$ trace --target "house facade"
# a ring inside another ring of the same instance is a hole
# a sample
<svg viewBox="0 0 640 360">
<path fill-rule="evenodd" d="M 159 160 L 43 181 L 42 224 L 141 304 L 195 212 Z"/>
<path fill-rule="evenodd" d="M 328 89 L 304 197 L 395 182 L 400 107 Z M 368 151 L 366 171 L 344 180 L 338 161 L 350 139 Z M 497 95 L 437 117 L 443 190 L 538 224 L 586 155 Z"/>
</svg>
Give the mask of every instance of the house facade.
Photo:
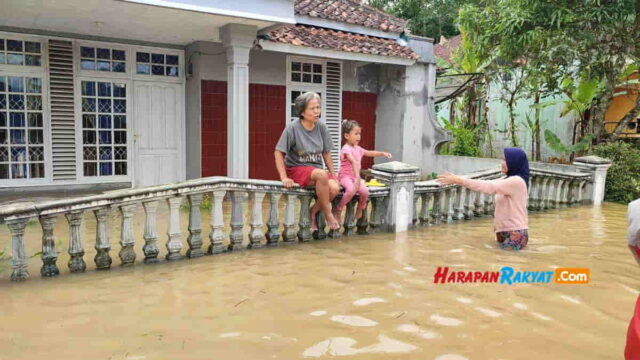
<svg viewBox="0 0 640 360">
<path fill-rule="evenodd" d="M 286 124 L 296 117 L 291 101 L 303 91 L 317 91 L 323 99 L 322 121 L 327 123 L 336 144 L 340 143 L 340 119 L 353 118 L 364 124 L 362 146 L 390 151 L 400 160 L 422 166 L 434 149 L 446 136 L 436 123 L 431 95 L 435 76 L 432 40 L 407 36 L 406 22 L 352 0 L 275 0 L 247 1 L 153 0 L 40 2 L 11 0 L 4 2 L 0 22 L 0 187 L 3 191 L 69 188 L 99 189 L 148 186 L 216 175 L 244 178 L 277 179 L 273 158 L 274 145 Z"/>
</svg>

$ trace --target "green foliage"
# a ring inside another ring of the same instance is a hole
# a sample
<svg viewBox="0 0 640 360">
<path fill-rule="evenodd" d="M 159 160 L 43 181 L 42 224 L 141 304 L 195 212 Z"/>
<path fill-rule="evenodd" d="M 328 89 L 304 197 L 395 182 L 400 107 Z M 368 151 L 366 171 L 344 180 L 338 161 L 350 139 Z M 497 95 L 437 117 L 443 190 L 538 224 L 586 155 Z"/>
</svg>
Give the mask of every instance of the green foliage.
<svg viewBox="0 0 640 360">
<path fill-rule="evenodd" d="M 442 121 L 446 130 L 452 133 L 453 139 L 450 143 L 448 143 L 441 149 L 440 154 L 445 155 L 467 156 L 476 157 L 480 156 L 481 152 L 476 140 L 479 128 L 471 128 L 463 124 L 453 125 L 444 118 L 441 118 Z"/>
<path fill-rule="evenodd" d="M 614 202 L 627 203 L 640 197 L 640 149 L 629 144 L 620 141 L 607 144 L 602 144 L 594 147 L 593 152 L 595 155 L 612 160 L 612 166 L 608 169 L 605 187 L 605 200 Z"/>
<path fill-rule="evenodd" d="M 369 5 L 390 13 L 398 17 L 408 20 L 408 26 L 412 34 L 434 38 L 437 42 L 441 36 L 450 37 L 460 33 L 456 25 L 456 21 L 460 7 L 469 0 L 369 0 Z"/>
<path fill-rule="evenodd" d="M 547 128 L 544 133 L 545 139 L 550 148 L 557 152 L 557 153 L 569 155 L 577 151 L 587 150 L 591 141 L 593 138 L 592 134 L 586 136 L 580 141 L 575 144 L 571 145 L 567 145 L 563 144 L 556 134 Z"/>
</svg>

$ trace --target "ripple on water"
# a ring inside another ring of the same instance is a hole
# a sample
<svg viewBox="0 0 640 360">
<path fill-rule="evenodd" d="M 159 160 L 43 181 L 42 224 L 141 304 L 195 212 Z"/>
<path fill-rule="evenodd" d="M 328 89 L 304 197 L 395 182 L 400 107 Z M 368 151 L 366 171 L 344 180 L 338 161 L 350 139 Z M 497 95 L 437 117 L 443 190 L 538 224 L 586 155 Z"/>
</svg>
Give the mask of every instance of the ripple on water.
<svg viewBox="0 0 640 360">
<path fill-rule="evenodd" d="M 402 269 L 409 272 L 416 272 L 417 270 L 416 268 L 409 266 L 407 266 Z"/>
<path fill-rule="evenodd" d="M 338 315 L 331 316 L 331 320 L 337 322 L 352 326 L 362 327 L 366 327 L 377 326 L 378 322 L 360 316 Z"/>
<path fill-rule="evenodd" d="M 379 334 L 377 343 L 361 348 L 355 348 L 357 341 L 351 338 L 341 337 L 330 338 L 312 346 L 306 349 L 303 354 L 304 357 L 321 357 L 326 355 L 335 356 L 348 356 L 357 354 L 374 353 L 384 353 L 393 354 L 410 352 L 416 350 L 416 346 L 393 339 L 387 337 Z"/>
<path fill-rule="evenodd" d="M 475 309 L 487 316 L 492 317 L 500 317 L 501 315 L 500 313 L 493 310 L 481 307 L 476 307 Z"/>
<path fill-rule="evenodd" d="M 553 319 L 547 316 L 536 312 L 532 312 L 531 314 L 536 317 L 542 320 L 549 321 L 553 320 Z"/>
<path fill-rule="evenodd" d="M 469 359 L 465 357 L 460 355 L 454 354 L 443 354 L 445 355 L 441 355 L 435 358 L 435 360 L 467 360 Z"/>
<path fill-rule="evenodd" d="M 319 311 L 314 311 L 310 313 L 309 314 L 309 315 L 314 316 L 322 316 L 328 313 L 326 312 L 328 311 L 321 310 L 317 310 Z"/>
<path fill-rule="evenodd" d="M 460 325 L 464 322 L 458 319 L 447 317 L 442 316 L 438 314 L 434 314 L 429 318 L 433 321 L 439 324 L 439 325 L 448 326 L 458 326 Z"/>
<path fill-rule="evenodd" d="M 472 299 L 464 297 L 457 297 L 456 300 L 461 303 L 468 304 L 472 303 Z"/>
<path fill-rule="evenodd" d="M 352 305 L 359 306 L 364 306 L 375 303 L 384 303 L 387 301 L 386 300 L 376 297 L 372 297 L 374 298 L 362 298 L 354 301 Z"/>
<path fill-rule="evenodd" d="M 424 339 L 435 339 L 441 337 L 438 333 L 430 331 L 425 330 L 416 325 L 412 324 L 402 324 L 397 327 L 397 330 L 402 332 L 414 334 Z"/>
<path fill-rule="evenodd" d="M 522 303 L 514 303 L 513 306 L 518 309 L 523 310 L 524 310 L 528 309 L 527 305 L 526 305 Z"/>
<path fill-rule="evenodd" d="M 560 297 L 564 300 L 575 304 L 581 304 L 581 301 L 574 297 L 569 296 L 565 295 L 561 295 Z"/>
<path fill-rule="evenodd" d="M 237 337 L 241 335 L 241 333 L 239 332 L 232 332 L 230 333 L 224 333 L 219 335 L 220 338 L 226 338 Z"/>
</svg>

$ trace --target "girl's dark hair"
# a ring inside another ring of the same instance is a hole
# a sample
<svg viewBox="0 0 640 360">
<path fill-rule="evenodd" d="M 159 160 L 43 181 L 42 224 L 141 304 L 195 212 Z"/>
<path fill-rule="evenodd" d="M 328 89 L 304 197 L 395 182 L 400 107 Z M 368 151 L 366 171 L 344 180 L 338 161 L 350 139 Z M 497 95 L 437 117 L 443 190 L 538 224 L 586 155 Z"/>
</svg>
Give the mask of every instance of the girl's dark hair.
<svg viewBox="0 0 640 360">
<path fill-rule="evenodd" d="M 361 127 L 359 123 L 357 121 L 353 120 L 344 119 L 342 122 L 342 135 L 350 133 L 355 127 Z"/>
</svg>

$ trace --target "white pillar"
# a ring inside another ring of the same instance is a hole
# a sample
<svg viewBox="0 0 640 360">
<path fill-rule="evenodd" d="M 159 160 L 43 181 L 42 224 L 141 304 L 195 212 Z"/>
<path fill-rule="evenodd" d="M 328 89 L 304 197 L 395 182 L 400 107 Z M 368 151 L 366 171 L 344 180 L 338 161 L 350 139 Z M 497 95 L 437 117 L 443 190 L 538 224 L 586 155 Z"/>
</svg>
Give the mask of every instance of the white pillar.
<svg viewBox="0 0 640 360">
<path fill-rule="evenodd" d="M 249 171 L 249 103 L 248 99 L 249 83 L 249 70 L 248 66 L 250 50 L 256 37 L 257 27 L 239 24 L 229 24 L 220 28 L 220 35 L 223 45 L 226 50 L 227 62 L 227 155 L 227 177 L 248 179 Z"/>
<path fill-rule="evenodd" d="M 607 171 L 611 164 L 610 160 L 595 156 L 586 156 L 575 159 L 573 164 L 582 172 L 588 173 L 592 175 L 592 178 L 587 182 L 587 186 L 585 190 L 586 199 L 594 205 L 599 205 L 602 203 L 604 196 Z"/>
</svg>

